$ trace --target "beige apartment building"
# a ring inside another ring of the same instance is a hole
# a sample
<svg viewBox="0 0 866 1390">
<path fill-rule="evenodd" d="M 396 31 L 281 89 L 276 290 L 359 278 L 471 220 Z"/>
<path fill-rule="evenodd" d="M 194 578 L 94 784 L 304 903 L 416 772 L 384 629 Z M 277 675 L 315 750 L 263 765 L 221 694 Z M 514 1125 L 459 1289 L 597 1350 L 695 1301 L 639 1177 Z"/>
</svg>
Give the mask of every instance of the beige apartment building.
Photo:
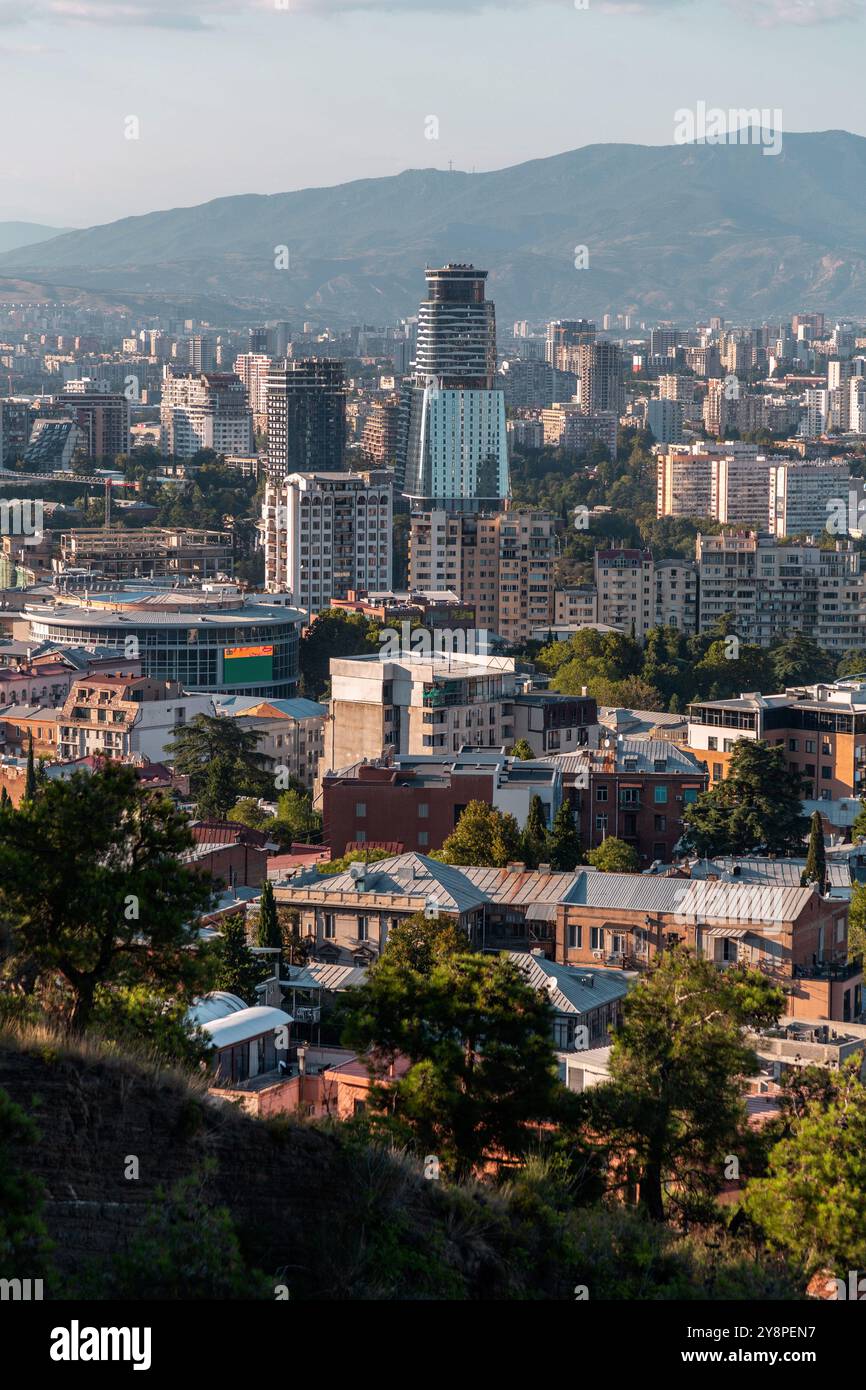
<svg viewBox="0 0 866 1390">
<path fill-rule="evenodd" d="M 421 513 L 412 516 L 409 557 L 409 585 L 413 591 L 453 589 L 465 606 L 474 608 L 477 628 L 498 634 L 512 643 L 528 640 L 533 629 L 552 622 L 555 550 L 555 519 L 545 512 L 511 509 L 489 515 L 453 515 L 440 510 Z"/>
<path fill-rule="evenodd" d="M 593 585 L 580 585 L 556 590 L 554 594 L 554 627 L 596 623 L 598 611 L 597 592 Z"/>
<path fill-rule="evenodd" d="M 641 642 L 655 621 L 655 587 L 653 558 L 651 552 L 634 549 L 617 548 L 596 550 L 594 562 L 599 622 L 630 632 L 633 626 L 635 638 Z"/>
<path fill-rule="evenodd" d="M 406 653 L 383 661 L 378 655 L 332 659 L 330 665 L 332 687 L 319 781 L 325 772 L 345 768 L 364 759 L 379 759 L 387 749 L 400 754 L 457 753 L 464 744 L 480 747 L 509 747 L 515 740 L 514 700 L 518 684 L 513 659 L 480 654 L 423 656 Z"/>
</svg>

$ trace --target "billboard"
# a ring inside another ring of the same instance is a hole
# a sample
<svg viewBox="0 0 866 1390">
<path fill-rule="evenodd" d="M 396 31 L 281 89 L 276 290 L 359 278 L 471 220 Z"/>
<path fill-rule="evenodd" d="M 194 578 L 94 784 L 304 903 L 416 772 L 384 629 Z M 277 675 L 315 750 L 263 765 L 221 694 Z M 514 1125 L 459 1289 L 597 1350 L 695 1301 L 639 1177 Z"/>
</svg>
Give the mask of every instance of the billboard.
<svg viewBox="0 0 866 1390">
<path fill-rule="evenodd" d="M 229 685 L 235 684 L 240 685 L 258 684 L 272 681 L 274 649 L 273 645 L 257 645 L 254 646 L 231 647 L 223 649 L 223 683 Z"/>
</svg>

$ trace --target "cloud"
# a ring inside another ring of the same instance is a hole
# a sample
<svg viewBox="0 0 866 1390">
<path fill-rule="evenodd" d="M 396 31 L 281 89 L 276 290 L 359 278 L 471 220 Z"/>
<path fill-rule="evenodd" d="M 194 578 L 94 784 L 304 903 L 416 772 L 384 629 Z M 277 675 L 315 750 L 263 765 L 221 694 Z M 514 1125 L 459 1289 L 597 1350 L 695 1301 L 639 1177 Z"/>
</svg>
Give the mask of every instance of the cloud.
<svg viewBox="0 0 866 1390">
<path fill-rule="evenodd" d="M 778 25 L 811 26 L 862 17 L 866 11 L 866 0 L 733 0 L 734 8 L 755 21 L 759 27 L 774 27 Z"/>
</svg>

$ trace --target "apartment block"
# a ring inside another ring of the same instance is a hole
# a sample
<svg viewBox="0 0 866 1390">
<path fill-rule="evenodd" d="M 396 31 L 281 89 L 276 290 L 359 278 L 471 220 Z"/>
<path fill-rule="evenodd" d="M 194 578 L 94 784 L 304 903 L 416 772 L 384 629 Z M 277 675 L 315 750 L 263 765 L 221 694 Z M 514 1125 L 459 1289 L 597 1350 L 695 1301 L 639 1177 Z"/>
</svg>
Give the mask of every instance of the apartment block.
<svg viewBox="0 0 866 1390">
<path fill-rule="evenodd" d="M 411 523 L 409 563 L 409 588 L 419 590 L 454 589 L 463 603 L 475 610 L 477 626 L 515 642 L 528 640 L 531 630 L 553 619 L 553 574 L 556 549 L 556 521 L 549 513 L 511 509 L 489 515 L 453 514 L 440 510 L 414 514 Z"/>
<path fill-rule="evenodd" d="M 819 535 L 828 528 L 833 501 L 841 501 L 846 518 L 849 506 L 849 491 L 862 487 L 862 483 L 851 477 L 849 463 L 841 458 L 816 461 L 788 461 L 770 464 L 771 531 L 778 538 L 805 535 Z"/>
<path fill-rule="evenodd" d="M 148 761 L 158 762 L 164 759 L 177 731 L 200 713 L 213 714 L 213 702 L 209 695 L 189 695 L 176 681 L 161 681 L 148 677 L 89 676 L 73 683 L 63 706 L 59 727 L 59 754 L 62 759 L 73 760 L 99 754 L 118 760 L 139 754 Z"/>
<path fill-rule="evenodd" d="M 160 417 L 163 455 L 187 460 L 200 450 L 209 449 L 223 455 L 251 456 L 254 452 L 253 421 L 246 387 L 235 373 L 203 372 L 199 374 L 173 375 L 167 372 L 164 379 Z"/>
<path fill-rule="evenodd" d="M 850 541 L 837 541 L 834 549 L 823 549 L 811 541 L 781 544 L 771 537 L 745 531 L 714 536 L 699 536 L 696 545 L 699 574 L 699 631 L 713 628 L 725 614 L 734 614 L 737 634 L 743 641 L 767 647 L 796 631 L 807 633 L 824 649 L 841 653 L 866 646 L 866 576 L 861 571 L 860 556 Z"/>
<path fill-rule="evenodd" d="M 390 589 L 392 574 L 393 475 L 383 469 L 360 474 L 338 473 L 292 473 L 282 480 L 268 481 L 262 507 L 262 530 L 265 554 L 265 584 L 267 591 L 291 592 L 295 605 L 311 616 L 328 606 L 333 598 L 346 599 L 351 591 L 373 591 Z"/>
<path fill-rule="evenodd" d="M 664 627 L 672 627 L 687 635 L 696 633 L 698 623 L 698 568 L 696 563 L 676 560 L 656 560 L 654 567 L 655 597 L 655 612 L 654 625 Z"/>
<path fill-rule="evenodd" d="M 628 631 L 633 630 L 638 641 L 642 641 L 655 621 L 655 587 L 653 558 L 651 552 L 632 549 L 597 549 L 594 560 L 599 622 Z"/>
<path fill-rule="evenodd" d="M 597 591 L 593 585 L 579 585 L 555 590 L 554 595 L 554 627 L 560 627 L 595 623 L 598 619 L 598 608 Z"/>
</svg>

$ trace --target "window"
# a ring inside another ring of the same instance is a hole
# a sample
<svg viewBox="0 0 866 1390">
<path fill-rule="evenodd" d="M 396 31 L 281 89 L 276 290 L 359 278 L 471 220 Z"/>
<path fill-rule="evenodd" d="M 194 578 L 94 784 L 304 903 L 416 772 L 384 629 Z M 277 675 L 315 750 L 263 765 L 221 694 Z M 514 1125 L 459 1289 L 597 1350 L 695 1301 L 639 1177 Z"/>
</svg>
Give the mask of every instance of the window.
<svg viewBox="0 0 866 1390">
<path fill-rule="evenodd" d="M 668 788 L 665 786 L 656 786 L 654 789 L 654 800 L 655 804 L 666 804 L 668 799 Z"/>
<path fill-rule="evenodd" d="M 429 818 L 429 803 L 420 803 L 418 806 L 418 818 Z"/>
<path fill-rule="evenodd" d="M 712 766 L 712 777 L 713 781 L 721 781 L 723 769 L 721 764 L 715 763 Z"/>
<path fill-rule="evenodd" d="M 795 752 L 799 751 L 799 740 L 795 738 L 788 738 L 788 752 Z"/>
<path fill-rule="evenodd" d="M 606 802 L 608 799 L 608 789 L 606 785 L 601 785 L 596 788 L 596 798 L 597 802 Z"/>
<path fill-rule="evenodd" d="M 366 803 L 360 802 L 356 802 L 355 807 L 355 813 L 356 817 L 362 818 L 366 816 Z"/>
<path fill-rule="evenodd" d="M 568 930 L 568 945 L 570 949 L 580 949 L 582 945 L 582 926 L 575 923 L 569 923 Z"/>
<path fill-rule="evenodd" d="M 323 935 L 325 939 L 333 939 L 335 936 L 335 917 L 333 913 L 323 913 Z"/>
<path fill-rule="evenodd" d="M 657 842 L 653 844 L 653 860 L 664 860 L 666 855 L 666 845 L 662 842 Z"/>
<path fill-rule="evenodd" d="M 366 842 L 367 836 L 366 830 L 360 829 L 356 829 L 355 836 L 356 842 L 361 843 Z"/>
<path fill-rule="evenodd" d="M 604 929 L 597 927 L 591 927 L 590 932 L 590 945 L 593 950 L 604 949 Z"/>
<path fill-rule="evenodd" d="M 684 804 L 693 804 L 696 802 L 698 795 L 698 789 L 694 788 L 685 788 L 683 795 Z"/>
<path fill-rule="evenodd" d="M 417 838 L 419 846 L 424 847 L 428 846 L 429 842 L 429 835 L 427 831 L 418 831 Z"/>
<path fill-rule="evenodd" d="M 832 769 L 828 766 L 822 766 L 821 771 L 821 778 L 824 780 L 830 780 L 832 776 Z"/>
<path fill-rule="evenodd" d="M 360 941 L 364 941 L 368 940 L 368 917 L 365 915 L 359 915 L 357 919 L 357 936 Z"/>
<path fill-rule="evenodd" d="M 606 834 L 607 829 L 608 819 L 606 814 L 600 814 L 595 816 L 595 825 L 596 831 L 601 832 Z"/>
<path fill-rule="evenodd" d="M 807 739 L 804 746 L 806 753 L 815 753 L 816 749 L 816 741 L 812 739 Z"/>
<path fill-rule="evenodd" d="M 667 819 L 665 815 L 655 815 L 654 820 L 654 829 L 657 831 L 666 831 L 667 827 Z"/>
<path fill-rule="evenodd" d="M 709 751 L 718 751 L 718 738 L 714 736 L 708 737 L 707 744 Z"/>
</svg>

